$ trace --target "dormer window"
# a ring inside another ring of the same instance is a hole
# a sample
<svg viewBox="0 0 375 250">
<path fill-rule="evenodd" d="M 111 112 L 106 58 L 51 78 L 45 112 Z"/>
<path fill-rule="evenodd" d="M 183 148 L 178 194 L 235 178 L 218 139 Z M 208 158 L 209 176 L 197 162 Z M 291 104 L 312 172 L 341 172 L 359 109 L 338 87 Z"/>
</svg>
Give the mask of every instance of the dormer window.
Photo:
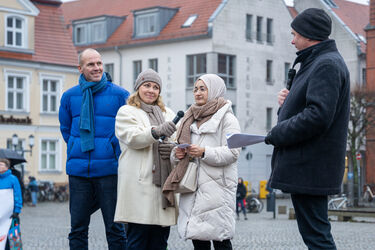
<svg viewBox="0 0 375 250">
<path fill-rule="evenodd" d="M 6 46 L 13 47 L 23 48 L 27 46 L 25 46 L 26 32 L 26 26 L 25 22 L 26 22 L 24 18 L 19 16 L 8 16 L 6 19 L 5 32 L 6 30 L 5 34 Z"/>
<path fill-rule="evenodd" d="M 157 17 L 156 13 L 152 13 L 154 14 L 150 14 L 139 16 L 138 16 L 136 21 L 137 23 L 136 32 L 136 36 L 140 36 L 151 35 L 155 34 L 156 30 L 156 21 Z"/>
<path fill-rule="evenodd" d="M 165 26 L 176 13 L 178 9 L 174 9 L 163 7 L 154 7 L 156 8 L 151 8 L 139 10 L 133 12 L 134 16 L 134 32 L 133 36 L 136 38 L 143 38 L 148 37 L 157 36 Z"/>
<path fill-rule="evenodd" d="M 88 45 L 92 44 L 105 43 L 110 36 L 118 27 L 125 19 L 125 17 L 105 16 L 98 16 L 100 17 L 95 17 L 87 19 L 75 20 L 73 22 L 73 40 L 75 45 Z"/>
</svg>

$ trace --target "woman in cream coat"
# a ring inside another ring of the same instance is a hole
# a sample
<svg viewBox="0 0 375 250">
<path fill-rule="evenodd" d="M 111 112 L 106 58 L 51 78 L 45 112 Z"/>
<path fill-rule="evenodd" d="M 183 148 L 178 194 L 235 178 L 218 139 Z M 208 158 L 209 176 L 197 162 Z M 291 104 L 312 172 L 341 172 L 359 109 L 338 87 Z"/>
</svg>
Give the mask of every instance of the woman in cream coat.
<svg viewBox="0 0 375 250">
<path fill-rule="evenodd" d="M 172 161 L 178 161 L 177 166 L 172 172 L 165 185 L 163 191 L 168 194 L 168 189 L 173 189 L 173 183 L 179 182 L 179 168 L 186 167 L 190 156 L 198 159 L 199 166 L 198 175 L 198 188 L 196 192 L 187 194 L 181 194 L 179 206 L 178 231 L 182 239 L 193 239 L 194 249 L 210 249 L 212 239 L 215 249 L 233 249 L 230 240 L 234 235 L 235 229 L 235 209 L 237 181 L 237 160 L 241 149 L 228 149 L 225 135 L 233 133 L 240 133 L 240 127 L 237 119 L 233 113 L 230 101 L 223 98 L 226 91 L 225 83 L 219 76 L 212 74 L 207 74 L 200 77 L 194 85 L 194 94 L 195 102 L 185 114 L 177 133 L 177 139 L 179 143 L 187 143 L 192 144 L 186 150 L 175 148 L 172 152 Z"/>
<path fill-rule="evenodd" d="M 128 104 L 120 108 L 116 117 L 116 135 L 119 140 L 122 153 L 119 158 L 118 181 L 118 195 L 115 216 L 115 222 L 128 223 L 127 232 L 127 250 L 166 249 L 170 226 L 176 224 L 177 216 L 177 210 L 162 194 L 161 188 L 170 172 L 171 168 L 169 156 L 174 144 L 168 143 L 168 139 L 177 129 L 172 121 L 175 115 L 170 109 L 166 108 L 162 102 L 160 95 L 162 84 L 160 77 L 155 71 L 148 69 L 141 73 L 136 80 L 135 91 L 128 99 Z M 161 143 L 159 138 L 164 136 L 168 137 Z"/>
</svg>

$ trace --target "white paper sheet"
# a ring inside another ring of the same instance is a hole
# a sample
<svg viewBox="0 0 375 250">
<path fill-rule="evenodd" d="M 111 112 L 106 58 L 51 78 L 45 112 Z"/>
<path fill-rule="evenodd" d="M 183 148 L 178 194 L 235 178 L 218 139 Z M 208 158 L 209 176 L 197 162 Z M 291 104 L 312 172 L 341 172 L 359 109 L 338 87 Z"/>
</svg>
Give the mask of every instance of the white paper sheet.
<svg viewBox="0 0 375 250">
<path fill-rule="evenodd" d="M 255 144 L 257 143 L 264 142 L 265 136 L 260 135 L 248 134 L 240 133 L 236 133 L 238 134 L 232 134 L 227 136 L 227 143 L 229 148 L 237 148 Z"/>
<path fill-rule="evenodd" d="M 1 203 L 0 210 L 0 249 L 5 249 L 5 245 L 8 233 L 11 223 L 10 215 L 11 216 L 13 212 L 14 201 L 13 196 L 13 189 L 0 189 L 0 199 Z"/>
</svg>

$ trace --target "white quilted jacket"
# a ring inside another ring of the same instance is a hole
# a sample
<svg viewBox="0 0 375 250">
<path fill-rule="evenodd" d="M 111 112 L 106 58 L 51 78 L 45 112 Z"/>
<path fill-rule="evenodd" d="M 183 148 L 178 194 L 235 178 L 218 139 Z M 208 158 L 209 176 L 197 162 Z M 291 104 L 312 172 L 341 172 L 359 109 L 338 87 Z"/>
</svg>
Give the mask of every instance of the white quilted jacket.
<svg viewBox="0 0 375 250">
<path fill-rule="evenodd" d="M 191 134 L 192 144 L 199 144 L 205 148 L 205 156 L 200 161 L 198 180 L 198 190 L 194 193 L 180 195 L 178 226 L 178 231 L 182 239 L 213 240 L 221 241 L 232 238 L 235 231 L 235 210 L 237 179 L 237 160 L 240 153 L 240 149 L 228 149 L 226 141 L 226 135 L 233 133 L 240 133 L 240 127 L 237 119 L 234 115 L 231 108 L 231 104 L 229 101 L 226 105 L 216 112 L 210 120 L 201 125 L 199 130 L 194 122 L 191 126 Z M 176 158 L 172 157 L 175 162 Z"/>
</svg>

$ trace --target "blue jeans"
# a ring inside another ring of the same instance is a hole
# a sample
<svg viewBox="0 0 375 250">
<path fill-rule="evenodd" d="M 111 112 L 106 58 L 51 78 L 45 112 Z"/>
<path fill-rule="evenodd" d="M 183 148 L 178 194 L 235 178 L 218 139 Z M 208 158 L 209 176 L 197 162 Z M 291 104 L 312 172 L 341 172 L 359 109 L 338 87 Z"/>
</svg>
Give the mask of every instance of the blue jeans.
<svg viewBox="0 0 375 250">
<path fill-rule="evenodd" d="M 70 202 L 69 206 L 71 217 L 71 231 L 69 234 L 69 245 L 72 250 L 78 249 L 81 250 L 88 249 L 88 230 L 91 214 L 100 208 L 105 226 L 106 236 L 109 250 L 121 250 L 126 249 L 126 239 L 124 227 L 122 224 L 114 223 L 114 218 L 117 196 L 117 175 L 94 178 L 86 178 L 73 176 L 69 176 Z"/>
<path fill-rule="evenodd" d="M 127 250 L 163 250 L 167 249 L 167 243 L 169 236 L 170 230 L 170 226 L 164 227 L 157 225 L 138 224 L 132 223 L 128 223 L 127 228 Z"/>
<path fill-rule="evenodd" d="M 36 191 L 32 191 L 31 194 L 32 205 L 36 205 L 37 203 L 37 192 Z"/>
</svg>

